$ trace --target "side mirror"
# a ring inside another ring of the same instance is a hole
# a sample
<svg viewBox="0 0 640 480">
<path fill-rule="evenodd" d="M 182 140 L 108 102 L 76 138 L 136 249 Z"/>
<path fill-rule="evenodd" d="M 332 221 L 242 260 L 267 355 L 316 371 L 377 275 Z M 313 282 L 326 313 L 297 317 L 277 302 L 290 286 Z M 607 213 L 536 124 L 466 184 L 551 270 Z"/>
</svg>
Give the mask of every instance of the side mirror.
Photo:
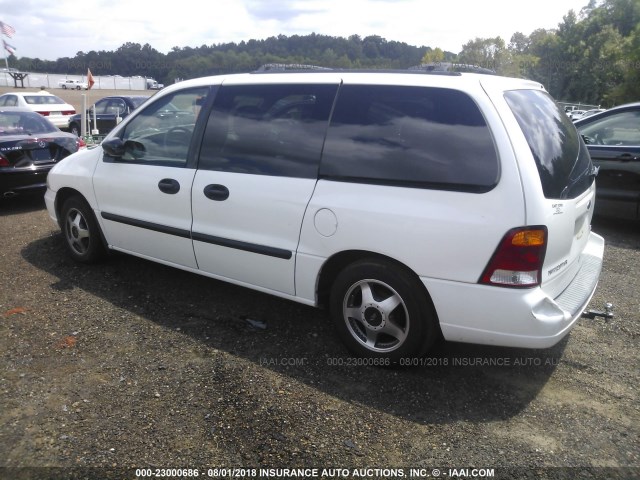
<svg viewBox="0 0 640 480">
<path fill-rule="evenodd" d="M 114 138 L 107 141 L 103 141 L 101 144 L 103 150 L 108 156 L 116 158 L 121 158 L 126 155 L 129 155 L 135 159 L 144 158 L 146 151 L 145 145 L 140 142 L 129 140 L 124 142 L 119 138 Z"/>
<path fill-rule="evenodd" d="M 124 148 L 126 153 L 130 155 L 136 159 L 143 158 L 146 153 L 146 149 L 143 143 L 131 140 L 127 140 L 124 144 Z"/>
<path fill-rule="evenodd" d="M 116 158 L 121 158 L 126 153 L 125 144 L 120 138 L 114 138 L 107 141 L 103 141 L 101 144 L 103 150 L 108 156 Z"/>
<path fill-rule="evenodd" d="M 595 144 L 595 139 L 589 136 L 582 134 L 581 135 L 581 136 L 585 144 L 588 145 Z"/>
</svg>

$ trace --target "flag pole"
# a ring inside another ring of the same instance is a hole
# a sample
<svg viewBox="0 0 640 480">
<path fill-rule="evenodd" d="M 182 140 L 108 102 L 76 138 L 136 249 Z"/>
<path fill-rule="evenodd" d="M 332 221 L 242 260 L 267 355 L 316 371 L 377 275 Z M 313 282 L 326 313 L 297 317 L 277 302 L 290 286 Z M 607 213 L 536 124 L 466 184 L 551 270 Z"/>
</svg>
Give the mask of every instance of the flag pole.
<svg viewBox="0 0 640 480">
<path fill-rule="evenodd" d="M 91 137 L 99 135 L 99 130 L 97 126 L 97 122 L 95 106 L 94 105 L 93 112 L 93 128 L 90 128 Z M 87 91 L 91 90 L 95 82 L 94 78 L 89 68 L 87 70 Z M 91 126 L 91 120 L 89 120 L 89 126 Z"/>
</svg>

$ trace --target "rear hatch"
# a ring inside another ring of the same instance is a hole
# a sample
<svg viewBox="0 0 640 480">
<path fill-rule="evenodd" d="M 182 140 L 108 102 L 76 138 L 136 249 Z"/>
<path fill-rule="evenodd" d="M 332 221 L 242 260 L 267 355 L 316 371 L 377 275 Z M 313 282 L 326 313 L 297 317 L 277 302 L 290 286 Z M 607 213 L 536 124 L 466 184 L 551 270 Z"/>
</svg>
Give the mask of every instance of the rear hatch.
<svg viewBox="0 0 640 480">
<path fill-rule="evenodd" d="M 518 153 L 525 192 L 528 225 L 545 225 L 547 229 L 547 243 L 545 259 L 541 274 L 541 285 L 546 294 L 554 298 L 561 294 L 581 268 L 582 254 L 588 244 L 595 192 L 595 172 L 587 149 L 576 129 L 561 107 L 543 90 L 506 90 L 504 97 L 523 133 L 532 155 Z M 531 181 L 536 175 L 540 182 Z M 531 166 L 531 155 L 536 167 Z"/>
</svg>

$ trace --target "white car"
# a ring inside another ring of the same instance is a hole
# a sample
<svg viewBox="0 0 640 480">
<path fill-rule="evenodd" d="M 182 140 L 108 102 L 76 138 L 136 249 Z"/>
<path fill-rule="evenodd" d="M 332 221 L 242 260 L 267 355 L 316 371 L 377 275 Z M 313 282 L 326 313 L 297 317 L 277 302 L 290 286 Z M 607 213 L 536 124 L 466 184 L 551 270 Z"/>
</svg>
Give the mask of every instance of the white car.
<svg viewBox="0 0 640 480">
<path fill-rule="evenodd" d="M 597 108 L 598 109 L 593 109 L 585 111 L 580 117 L 579 119 L 583 119 L 596 114 L 601 113 L 605 111 L 605 109 Z M 578 119 L 573 119 L 576 120 Z"/>
<path fill-rule="evenodd" d="M 24 107 L 41 114 L 57 127 L 64 129 L 68 128 L 68 124 L 69 120 L 76 112 L 74 107 L 55 95 L 42 91 L 37 92 L 25 92 L 7 93 L 0 96 L 0 107 L 7 106 L 16 107 Z"/>
<path fill-rule="evenodd" d="M 70 256 L 81 262 L 95 262 L 111 249 L 306 304 L 327 307 L 340 337 L 352 352 L 383 364 L 400 363 L 424 354 L 441 335 L 450 341 L 545 349 L 559 342 L 574 326 L 594 293 L 603 262 L 604 239 L 591 232 L 596 173 L 586 148 L 572 123 L 539 83 L 490 75 L 328 71 L 275 73 L 269 72 L 190 79 L 162 90 L 118 125 L 98 147 L 72 155 L 51 170 L 45 200 L 50 217 L 59 224 Z"/>
<path fill-rule="evenodd" d="M 58 86 L 64 89 L 71 89 L 80 90 L 82 89 L 87 90 L 89 85 L 85 82 L 78 80 L 67 79 L 59 82 L 58 81 Z"/>
<path fill-rule="evenodd" d="M 577 120 L 583 116 L 585 112 L 585 110 L 580 110 L 576 109 L 569 112 L 569 118 L 573 121 Z"/>
</svg>

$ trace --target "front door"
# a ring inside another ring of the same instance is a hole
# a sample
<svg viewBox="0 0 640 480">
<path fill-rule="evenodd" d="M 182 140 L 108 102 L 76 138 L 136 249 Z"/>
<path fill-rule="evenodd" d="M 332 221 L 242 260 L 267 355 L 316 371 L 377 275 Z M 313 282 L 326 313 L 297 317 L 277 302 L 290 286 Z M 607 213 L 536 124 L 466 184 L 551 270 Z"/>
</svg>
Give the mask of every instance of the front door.
<svg viewBox="0 0 640 480">
<path fill-rule="evenodd" d="M 154 102 L 134 117 L 118 135 L 124 142 L 126 154 L 116 159 L 105 154 L 97 167 L 93 177 L 100 218 L 108 243 L 116 249 L 173 265 L 197 268 L 191 240 L 191 189 L 196 170 L 189 166 L 188 159 L 193 156 L 191 143 L 201 101 L 208 93 L 208 88 L 196 88 L 176 92 Z"/>
</svg>

